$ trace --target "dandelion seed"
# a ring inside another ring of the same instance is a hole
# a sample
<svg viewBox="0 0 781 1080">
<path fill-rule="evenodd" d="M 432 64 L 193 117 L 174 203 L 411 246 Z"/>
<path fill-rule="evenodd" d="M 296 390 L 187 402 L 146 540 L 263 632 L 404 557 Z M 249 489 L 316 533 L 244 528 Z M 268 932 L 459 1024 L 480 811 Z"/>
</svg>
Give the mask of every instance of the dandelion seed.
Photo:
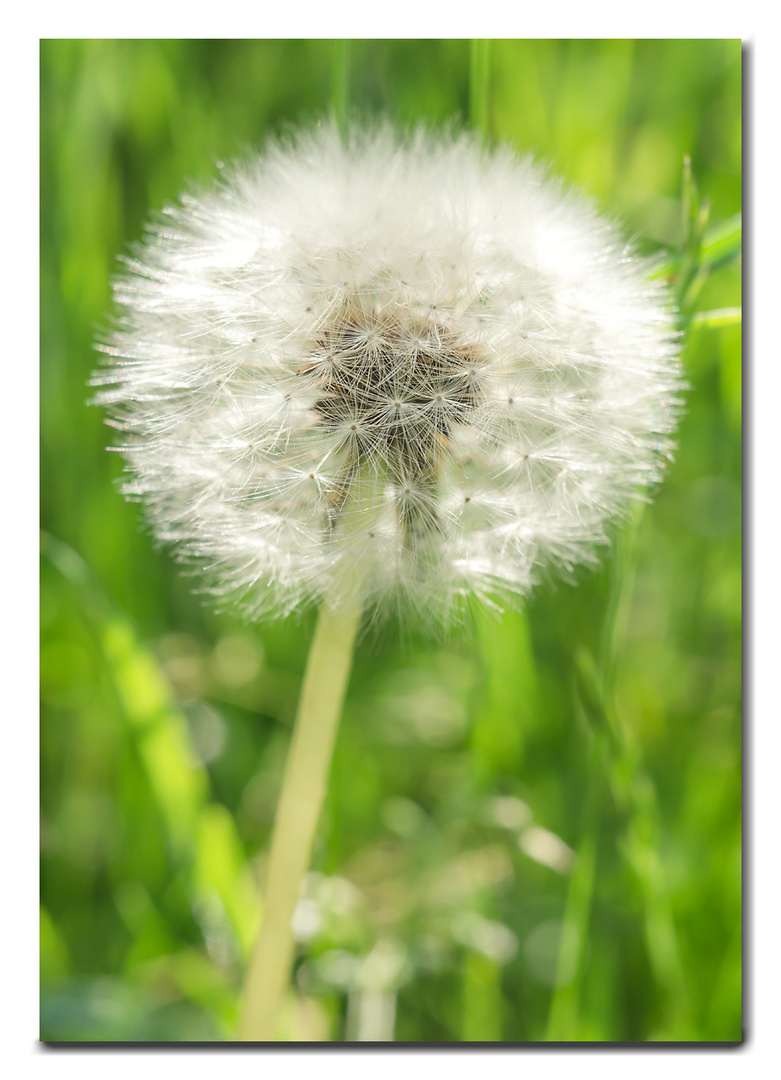
<svg viewBox="0 0 781 1080">
<path fill-rule="evenodd" d="M 400 606 L 430 617 L 453 614 L 465 596 L 523 596 L 546 566 L 566 569 L 593 558 L 610 522 L 661 476 L 676 418 L 680 382 L 671 320 L 664 294 L 646 280 L 644 263 L 628 254 L 618 232 L 584 200 L 508 150 L 486 151 L 471 136 L 398 135 L 386 127 L 354 132 L 344 141 L 333 128 L 323 127 L 277 144 L 222 178 L 220 185 L 168 209 L 115 286 L 120 323 L 107 342 L 98 398 L 127 437 L 122 447 L 131 475 L 125 491 L 145 501 L 155 533 L 205 570 L 213 592 L 238 596 L 251 619 L 319 601 L 339 561 L 362 563 L 366 606 L 377 611 Z M 465 513 L 478 492 L 480 513 Z"/>
</svg>

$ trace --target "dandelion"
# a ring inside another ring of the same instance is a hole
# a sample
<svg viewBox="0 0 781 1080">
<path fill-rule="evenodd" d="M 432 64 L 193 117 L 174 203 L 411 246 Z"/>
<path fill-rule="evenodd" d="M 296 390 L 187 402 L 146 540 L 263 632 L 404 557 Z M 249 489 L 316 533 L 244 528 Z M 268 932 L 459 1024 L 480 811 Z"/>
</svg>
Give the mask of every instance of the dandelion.
<svg viewBox="0 0 781 1080">
<path fill-rule="evenodd" d="M 165 211 L 115 286 L 119 325 L 102 347 L 107 356 L 97 397 L 121 432 L 130 476 L 124 491 L 145 503 L 154 532 L 184 559 L 202 568 L 210 592 L 237 601 L 251 620 L 321 603 L 321 617 L 312 647 L 272 845 L 264 923 L 247 984 L 241 1038 L 271 1039 L 292 957 L 290 918 L 309 858 L 359 619 L 396 610 L 434 623 L 457 617 L 471 596 L 495 605 L 523 596 L 547 569 L 568 573 L 607 541 L 610 524 L 659 479 L 670 452 L 680 386 L 676 343 L 666 298 L 612 226 L 586 201 L 507 149 L 486 150 L 473 135 L 414 133 L 403 138 L 387 125 L 340 134 L 333 126 L 322 126 L 269 145 L 262 155 L 237 167 L 216 189 L 190 196 Z"/>
<path fill-rule="evenodd" d="M 125 492 L 144 501 L 157 537 L 203 569 L 212 592 L 239 598 L 249 619 L 289 612 L 322 599 L 338 565 L 360 566 L 362 603 L 370 613 L 399 609 L 431 621 L 459 613 L 467 597 L 505 600 L 524 594 L 547 567 L 566 571 L 592 559 L 610 521 L 660 476 L 675 419 L 676 351 L 664 299 L 611 226 L 586 202 L 507 150 L 486 152 L 472 136 L 401 138 L 387 128 L 354 133 L 344 142 L 333 128 L 323 127 L 270 147 L 217 187 L 167 210 L 114 289 L 122 320 L 104 350 L 110 359 L 98 400 L 110 409 L 132 475 Z"/>
</svg>

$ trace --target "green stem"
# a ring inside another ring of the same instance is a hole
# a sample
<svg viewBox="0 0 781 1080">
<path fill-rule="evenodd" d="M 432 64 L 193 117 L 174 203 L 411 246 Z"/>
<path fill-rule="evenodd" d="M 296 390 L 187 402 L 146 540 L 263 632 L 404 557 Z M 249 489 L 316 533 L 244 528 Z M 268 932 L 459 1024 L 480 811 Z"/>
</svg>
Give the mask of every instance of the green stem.
<svg viewBox="0 0 781 1080">
<path fill-rule="evenodd" d="M 471 126 L 487 140 L 490 136 L 490 41 L 485 39 L 472 39 L 470 47 L 470 92 L 469 109 Z"/>
<path fill-rule="evenodd" d="M 556 1042 L 579 1040 L 581 1032 L 579 1017 L 579 995 L 586 955 L 595 881 L 599 804 L 601 792 L 600 775 L 602 760 L 604 756 L 604 737 L 594 736 L 590 750 L 588 768 L 588 784 L 584 810 L 584 827 L 568 889 L 559 945 L 555 988 L 551 1001 L 545 1040 Z"/>
<path fill-rule="evenodd" d="M 732 307 L 699 312 L 695 313 L 690 320 L 693 327 L 708 328 L 713 328 L 740 324 L 742 320 L 742 307 Z"/>
<path fill-rule="evenodd" d="M 584 832 L 570 884 L 559 953 L 558 988 L 553 995 L 546 1039 L 558 1041 L 582 1038 L 583 1026 L 579 1013 L 579 992 L 593 903 L 596 843 L 599 832 L 599 790 L 605 781 L 626 824 L 619 849 L 637 879 L 642 899 L 643 929 L 647 953 L 656 983 L 665 997 L 668 1031 L 688 1032 L 689 1008 L 685 977 L 681 961 L 668 887 L 659 853 L 661 846 L 661 827 L 654 784 L 643 766 L 639 742 L 618 711 L 614 698 L 617 663 L 625 642 L 634 585 L 638 539 L 642 516 L 641 508 L 624 534 L 612 566 L 611 586 L 597 661 L 586 649 L 576 655 L 577 701 L 591 729 L 591 752 Z"/>
<path fill-rule="evenodd" d="M 334 39 L 333 46 L 332 94 L 331 108 L 333 116 L 343 137 L 346 133 L 348 124 L 349 98 L 349 41 L 345 39 Z"/>
<path fill-rule="evenodd" d="M 287 991 L 294 954 L 292 919 L 298 899 L 301 880 L 309 867 L 314 838 L 325 795 L 339 720 L 351 667 L 355 639 L 361 616 L 362 603 L 357 593 L 337 604 L 344 578 L 339 578 L 323 604 L 309 655 L 272 836 L 263 919 L 244 986 L 238 1036 L 240 1041 L 274 1041 L 279 1014 Z"/>
<path fill-rule="evenodd" d="M 545 1037 L 547 1041 L 573 1041 L 582 1037 L 583 1027 L 580 996 L 593 906 L 602 793 L 605 778 L 616 755 L 610 752 L 616 743 L 615 720 L 610 711 L 617 661 L 625 640 L 635 576 L 636 554 L 642 511 L 640 506 L 623 534 L 611 567 L 610 586 L 596 659 L 590 651 L 581 650 L 575 655 L 576 703 L 590 733 L 590 748 L 587 771 L 588 780 L 583 815 L 583 829 L 568 889 L 559 948 L 556 987 L 552 997 Z"/>
<path fill-rule="evenodd" d="M 718 226 L 711 228 L 702 239 L 699 257 L 701 266 L 710 274 L 740 256 L 742 248 L 742 218 L 740 213 Z M 651 268 L 649 276 L 653 279 L 674 278 L 680 274 L 684 260 L 680 252 L 660 258 Z"/>
</svg>

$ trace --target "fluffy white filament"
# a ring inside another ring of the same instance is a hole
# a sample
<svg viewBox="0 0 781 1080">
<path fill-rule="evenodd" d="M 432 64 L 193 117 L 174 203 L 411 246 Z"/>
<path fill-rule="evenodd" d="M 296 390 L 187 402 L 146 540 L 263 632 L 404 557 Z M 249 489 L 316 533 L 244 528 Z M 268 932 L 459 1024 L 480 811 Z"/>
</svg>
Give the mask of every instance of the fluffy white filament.
<svg viewBox="0 0 781 1080">
<path fill-rule="evenodd" d="M 248 618 L 285 612 L 322 597 L 340 560 L 356 565 L 367 604 L 376 613 L 398 606 L 435 618 L 454 614 L 468 594 L 490 601 L 524 594 L 545 566 L 566 570 L 593 557 L 609 522 L 660 476 L 676 417 L 679 380 L 675 342 L 666 301 L 613 228 L 584 200 L 508 150 L 485 151 L 469 135 L 399 135 L 388 127 L 354 131 L 345 141 L 327 125 L 271 145 L 209 192 L 184 197 L 154 228 L 114 289 L 121 319 L 106 345 L 98 397 L 122 432 L 130 475 L 124 491 L 145 501 L 156 535 L 207 571 L 210 589 L 240 598 Z"/>
</svg>

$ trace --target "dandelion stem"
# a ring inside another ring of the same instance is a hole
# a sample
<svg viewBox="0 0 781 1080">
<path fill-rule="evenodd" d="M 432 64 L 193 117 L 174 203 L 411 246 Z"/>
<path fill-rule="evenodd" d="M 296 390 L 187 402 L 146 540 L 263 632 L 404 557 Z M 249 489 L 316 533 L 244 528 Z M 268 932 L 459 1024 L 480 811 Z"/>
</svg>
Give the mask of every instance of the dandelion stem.
<svg viewBox="0 0 781 1080">
<path fill-rule="evenodd" d="M 470 123 L 474 130 L 482 134 L 483 138 L 487 140 L 490 134 L 490 119 L 489 115 L 490 91 L 490 41 L 485 39 L 472 39 L 470 45 L 470 97 L 469 101 Z"/>
<path fill-rule="evenodd" d="M 303 876 L 309 866 L 315 833 L 326 791 L 334 745 L 351 666 L 354 644 L 362 608 L 360 597 L 352 590 L 345 590 L 340 577 L 323 603 L 309 654 L 295 726 L 272 835 L 263 920 L 252 955 L 243 993 L 238 1037 L 240 1041 L 273 1041 L 293 962 L 294 944 L 291 924 Z"/>
</svg>

